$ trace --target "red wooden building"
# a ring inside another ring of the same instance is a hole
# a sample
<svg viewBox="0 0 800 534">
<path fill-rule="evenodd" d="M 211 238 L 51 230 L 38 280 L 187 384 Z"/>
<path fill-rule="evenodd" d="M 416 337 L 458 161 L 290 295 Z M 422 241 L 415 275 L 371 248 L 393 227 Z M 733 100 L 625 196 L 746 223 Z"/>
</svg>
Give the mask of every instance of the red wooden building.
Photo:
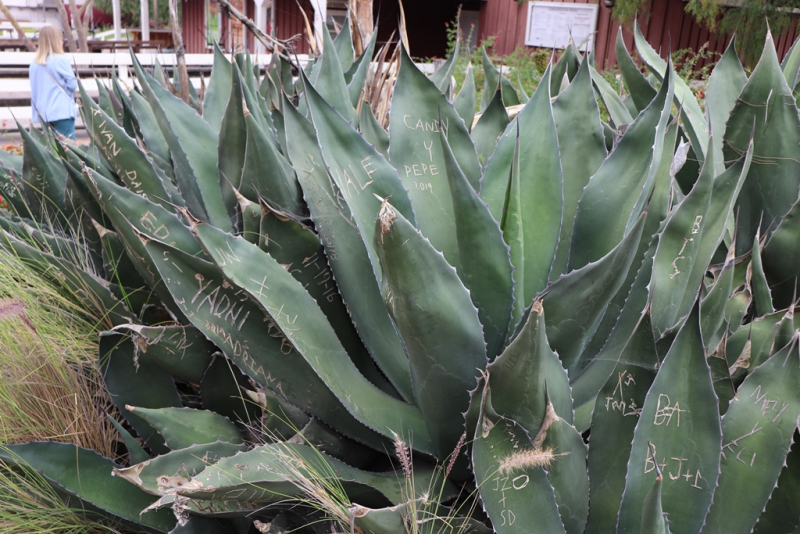
<svg viewBox="0 0 800 534">
<path fill-rule="evenodd" d="M 473 35 L 479 40 L 495 35 L 492 53 L 496 55 L 510 54 L 517 46 L 524 46 L 528 19 L 529 2 L 516 0 L 403 0 L 412 55 L 416 57 L 443 57 L 446 47 L 446 24 L 455 18 L 460 3 L 462 7 L 462 26 L 467 32 L 471 23 L 476 26 Z M 685 10 L 685 2 L 681 0 L 651 0 L 640 18 L 643 33 L 652 46 L 663 54 L 668 50 L 698 49 L 707 41 L 709 51 L 723 53 L 731 36 L 715 34 L 697 24 Z M 188 53 L 199 53 L 210 49 L 210 43 L 216 38 L 228 49 L 256 49 L 253 39 L 239 23 L 218 10 L 215 0 L 182 0 L 183 33 Z M 234 5 L 279 39 L 287 39 L 297 35 L 297 53 L 308 53 L 304 33 L 304 23 L 301 6 L 313 25 L 314 7 L 324 0 L 233 0 Z M 598 4 L 595 40 L 596 63 L 603 68 L 616 63 L 614 49 L 618 26 L 602 0 L 556 0 L 568 4 Z M 379 23 L 379 42 L 388 40 L 399 19 L 399 8 L 396 0 L 375 0 L 375 10 Z M 332 26 L 332 20 L 343 21 L 347 0 L 327 0 L 327 23 Z M 783 57 L 796 37 L 800 28 L 796 26 L 775 39 L 779 57 Z M 632 34 L 624 32 L 626 43 L 633 50 Z M 267 13 L 259 17 L 258 9 L 265 9 Z"/>
</svg>

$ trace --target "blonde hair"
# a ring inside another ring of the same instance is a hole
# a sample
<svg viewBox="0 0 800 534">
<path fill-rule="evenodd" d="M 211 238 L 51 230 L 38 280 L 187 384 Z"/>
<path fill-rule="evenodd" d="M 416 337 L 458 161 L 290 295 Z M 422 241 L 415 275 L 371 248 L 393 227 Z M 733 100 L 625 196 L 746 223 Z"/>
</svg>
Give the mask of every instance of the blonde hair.
<svg viewBox="0 0 800 534">
<path fill-rule="evenodd" d="M 45 65 L 48 57 L 52 54 L 64 54 L 62 32 L 53 26 L 43 26 L 39 32 L 38 47 L 35 57 L 35 62 L 40 64 Z"/>
</svg>

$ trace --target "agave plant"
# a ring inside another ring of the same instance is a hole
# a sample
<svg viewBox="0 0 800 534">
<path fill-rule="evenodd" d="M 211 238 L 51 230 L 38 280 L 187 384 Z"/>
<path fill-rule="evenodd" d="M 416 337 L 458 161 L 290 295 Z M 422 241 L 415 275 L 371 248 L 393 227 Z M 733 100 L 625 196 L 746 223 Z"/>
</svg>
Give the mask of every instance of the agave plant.
<svg viewBox="0 0 800 534">
<path fill-rule="evenodd" d="M 40 442 L 8 446 L 0 455 L 5 462 L 34 467 L 63 495 L 132 529 L 160 532 L 339 531 L 384 534 L 405 532 L 592 533 L 791 533 L 800 527 L 798 420 L 800 413 L 800 347 L 794 316 L 800 248 L 800 120 L 796 99 L 800 46 L 780 64 L 771 37 L 749 78 L 731 45 L 712 74 L 702 103 L 635 29 L 636 47 L 650 74 L 643 75 L 618 37 L 617 53 L 628 96 L 621 99 L 573 45 L 546 71 L 534 95 L 524 96 L 484 56 L 487 90 L 476 119 L 472 78 L 454 95 L 449 87 L 457 53 L 428 78 L 401 47 L 387 132 L 361 97 L 365 86 L 386 74 L 371 63 L 375 41 L 356 59 L 348 35 L 324 39 L 324 54 L 299 75 L 277 57 L 262 81 L 246 53 L 229 60 L 218 50 L 207 93 L 188 105 L 172 94 L 160 69 L 153 76 L 135 62 L 137 87 L 128 93 L 115 79 L 96 104 L 83 92 L 83 116 L 92 141 L 88 147 L 63 146 L 44 134 L 24 132 L 24 159 L 3 155 L 0 193 L 12 206 L 0 219 L 1 245 L 103 318 L 98 365 L 124 421 L 117 429 L 130 463 L 123 465 L 71 444 Z"/>
</svg>

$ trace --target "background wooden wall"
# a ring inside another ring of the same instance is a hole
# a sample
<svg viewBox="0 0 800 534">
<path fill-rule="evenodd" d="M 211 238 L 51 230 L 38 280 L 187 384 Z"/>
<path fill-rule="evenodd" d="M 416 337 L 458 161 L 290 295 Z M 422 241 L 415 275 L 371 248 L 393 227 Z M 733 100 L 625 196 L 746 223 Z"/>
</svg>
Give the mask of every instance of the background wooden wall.
<svg viewBox="0 0 800 534">
<path fill-rule="evenodd" d="M 721 54 L 728 44 L 731 36 L 715 34 L 697 24 L 685 10 L 684 0 L 650 0 L 644 11 L 649 15 L 639 18 L 643 33 L 652 47 L 665 57 L 667 50 L 698 49 L 707 42 L 709 51 Z M 491 0 L 480 2 L 460 0 L 469 8 L 480 8 L 478 39 L 496 37 L 491 53 L 498 56 L 512 53 L 517 46 L 524 46 L 528 9 L 528 1 L 506 0 Z M 456 0 L 441 0 L 435 3 L 430 0 L 404 0 L 413 57 L 443 56 L 446 42 L 445 23 L 453 19 L 457 5 Z M 599 8 L 595 46 L 595 60 L 600 69 L 616 65 L 615 42 L 619 25 L 611 18 L 611 10 L 605 7 L 602 0 L 560 0 L 565 3 L 599 3 Z M 277 34 L 279 39 L 287 39 L 299 34 L 300 38 L 295 41 L 298 53 L 309 53 L 304 31 L 304 21 L 296 0 L 275 0 Z M 201 53 L 207 51 L 203 34 L 205 27 L 204 0 L 182 0 L 183 36 L 188 53 Z M 379 42 L 384 42 L 396 27 L 399 14 L 394 0 L 375 0 L 381 11 Z M 800 25 L 796 25 L 782 35 L 775 38 L 780 59 L 787 52 L 800 31 Z M 308 0 L 299 0 L 309 19 L 313 20 L 313 10 Z M 624 31 L 624 39 L 629 50 L 633 51 L 633 35 L 628 31 Z M 709 58 L 695 66 L 700 68 L 714 59 Z M 247 9 L 252 16 L 252 0 L 248 0 Z"/>
<path fill-rule="evenodd" d="M 650 15 L 639 20 L 643 33 L 653 48 L 665 56 L 669 49 L 676 50 L 691 48 L 696 51 L 707 41 L 709 51 L 723 53 L 730 39 L 728 35 L 717 35 L 698 25 L 684 9 L 686 4 L 681 0 L 650 0 L 649 7 L 644 10 Z M 528 2 L 519 3 L 515 0 L 489 0 L 481 11 L 479 33 L 481 38 L 497 36 L 493 50 L 494 55 L 510 54 L 519 45 L 524 45 L 528 10 Z M 619 25 L 611 18 L 611 12 L 600 0 L 595 45 L 596 63 L 601 69 L 616 65 L 615 44 Z M 778 54 L 781 59 L 799 34 L 796 26 L 775 39 Z M 623 34 L 629 50 L 633 50 L 633 35 L 625 30 Z M 561 0 L 565 3 L 598 3 L 598 0 Z M 698 63 L 697 68 L 702 67 L 704 63 Z"/>
</svg>

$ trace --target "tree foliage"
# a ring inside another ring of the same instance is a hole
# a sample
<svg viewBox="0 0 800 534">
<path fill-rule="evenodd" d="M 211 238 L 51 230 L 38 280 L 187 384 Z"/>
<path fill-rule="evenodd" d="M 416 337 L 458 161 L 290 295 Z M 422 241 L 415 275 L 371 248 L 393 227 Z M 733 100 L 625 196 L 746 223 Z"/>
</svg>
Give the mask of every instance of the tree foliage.
<svg viewBox="0 0 800 534">
<path fill-rule="evenodd" d="M 120 0 L 122 26 L 131 28 L 140 26 L 140 10 L 141 0 Z M 167 0 L 162 0 L 157 2 L 158 16 L 157 20 L 164 23 L 169 21 L 169 9 Z M 113 9 L 112 0 L 96 0 L 95 5 L 102 11 L 111 14 Z M 155 20 L 155 11 L 153 5 L 153 0 L 149 0 L 150 4 L 150 15 L 151 21 Z"/>
<path fill-rule="evenodd" d="M 773 34 L 777 36 L 788 30 L 798 18 L 796 10 L 800 9 L 800 0 L 740 0 L 726 3 L 738 3 L 736 6 L 725 5 L 721 0 L 689 0 L 685 8 L 697 22 L 720 34 L 736 33 L 739 51 L 743 61 L 747 65 L 754 64 L 760 54 L 767 31 L 767 22 Z M 618 22 L 629 23 L 637 17 L 645 14 L 643 10 L 649 2 L 645 0 L 617 0 L 613 10 L 613 16 Z"/>
</svg>

